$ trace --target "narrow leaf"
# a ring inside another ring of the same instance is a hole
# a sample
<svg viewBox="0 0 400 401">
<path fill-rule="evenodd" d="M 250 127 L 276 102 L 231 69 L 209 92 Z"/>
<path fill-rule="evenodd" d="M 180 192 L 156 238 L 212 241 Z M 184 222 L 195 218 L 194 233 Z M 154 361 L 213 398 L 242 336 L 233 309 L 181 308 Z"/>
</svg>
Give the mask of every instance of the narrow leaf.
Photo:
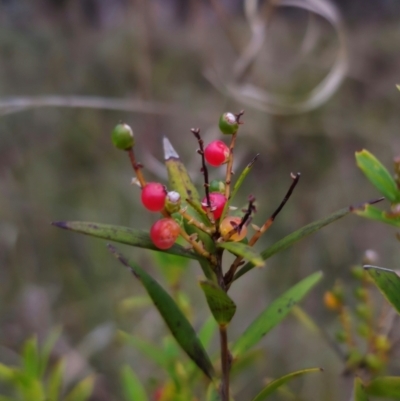
<svg viewBox="0 0 400 401">
<path fill-rule="evenodd" d="M 353 212 L 359 216 L 364 217 L 384 223 L 395 226 L 396 227 L 400 227 L 400 216 L 390 214 L 371 205 L 365 205 L 365 208 L 356 210 Z"/>
<path fill-rule="evenodd" d="M 398 275 L 392 270 L 378 267 L 374 266 L 364 266 L 364 267 L 372 278 L 377 286 L 388 301 L 396 310 L 400 315 L 400 279 Z"/>
<path fill-rule="evenodd" d="M 94 381 L 94 376 L 90 375 L 78 383 L 68 394 L 65 398 L 64 401 L 84 401 L 88 400 L 91 395 L 93 391 Z"/>
<path fill-rule="evenodd" d="M 391 202 L 394 203 L 400 201 L 400 193 L 397 187 L 396 183 L 393 178 L 388 171 L 380 162 L 376 157 L 367 150 L 363 149 L 363 150 L 355 153 L 356 161 L 358 166 L 363 172 L 370 182 L 377 188 L 379 192 Z"/>
<path fill-rule="evenodd" d="M 15 369 L 8 366 L 4 364 L 0 363 L 0 381 L 9 381 L 15 378 Z"/>
<path fill-rule="evenodd" d="M 289 381 L 297 377 L 305 374 L 317 372 L 321 372 L 323 370 L 319 368 L 312 368 L 308 369 L 305 369 L 294 372 L 291 373 L 270 382 L 252 401 L 262 401 L 266 399 L 273 393 L 281 386 L 285 384 Z"/>
<path fill-rule="evenodd" d="M 368 401 L 368 399 L 367 395 L 365 391 L 365 388 L 360 378 L 356 377 L 354 381 L 354 401 Z"/>
<path fill-rule="evenodd" d="M 139 379 L 132 369 L 126 364 L 121 370 L 121 383 L 124 396 L 126 401 L 149 401 L 147 396 L 144 388 Z"/>
<path fill-rule="evenodd" d="M 60 360 L 54 367 L 51 371 L 48 379 L 47 388 L 47 397 L 48 401 L 58 401 L 59 399 L 62 387 L 63 377 L 65 365 L 63 360 Z"/>
<path fill-rule="evenodd" d="M 235 304 L 225 291 L 221 289 L 218 285 L 213 282 L 208 280 L 204 281 L 200 281 L 200 285 L 206 297 L 207 302 L 212 313 L 215 319 L 220 326 L 226 326 L 230 322 L 234 315 L 236 311 L 236 306 Z"/>
<path fill-rule="evenodd" d="M 219 392 L 215 383 L 210 383 L 209 388 L 208 386 L 206 397 L 206 401 L 221 401 L 221 398 Z"/>
<path fill-rule="evenodd" d="M 52 329 L 49 335 L 43 345 L 40 354 L 40 366 L 39 375 L 41 378 L 44 374 L 46 370 L 48 363 L 48 361 L 55 344 L 59 338 L 61 334 L 62 330 L 61 327 L 55 327 L 57 328 Z"/>
<path fill-rule="evenodd" d="M 202 344 L 205 349 L 207 349 L 208 348 L 215 333 L 217 328 L 216 322 L 212 315 L 205 322 L 200 330 L 198 334 L 198 337 Z"/>
<path fill-rule="evenodd" d="M 266 260 L 275 254 L 284 250 L 291 246 L 295 243 L 309 235 L 319 230 L 325 226 L 349 214 L 351 210 L 355 210 L 357 208 L 346 208 L 339 210 L 327 217 L 317 221 L 311 223 L 299 229 L 280 240 L 275 243 L 260 254 L 263 260 Z M 254 263 L 249 262 L 240 269 L 234 276 L 234 280 L 236 280 L 243 275 L 249 271 L 254 268 Z"/>
<path fill-rule="evenodd" d="M 40 360 L 37 341 L 37 337 L 32 337 L 25 342 L 23 346 L 22 356 L 22 360 L 24 369 L 24 371 L 29 377 L 34 378 L 38 378 L 40 371 Z"/>
<path fill-rule="evenodd" d="M 376 397 L 387 398 L 391 399 L 400 400 L 400 377 L 396 376 L 385 376 L 383 377 L 379 377 L 372 379 L 369 384 L 365 386 L 365 392 L 369 395 Z"/>
<path fill-rule="evenodd" d="M 254 266 L 260 267 L 264 265 L 262 256 L 257 253 L 253 248 L 243 243 L 237 242 L 223 242 L 216 245 L 220 248 L 222 248 L 227 250 L 235 255 L 240 256 L 248 260 Z"/>
<path fill-rule="evenodd" d="M 52 224 L 60 228 L 69 230 L 87 235 L 138 247 L 185 257 L 193 259 L 198 259 L 201 257 L 193 252 L 188 250 L 177 244 L 166 250 L 159 250 L 153 243 L 148 232 L 142 230 L 138 230 L 127 227 L 89 222 L 69 221 L 52 222 Z"/>
<path fill-rule="evenodd" d="M 322 272 L 316 272 L 301 281 L 287 291 L 266 308 L 246 330 L 238 340 L 233 344 L 232 352 L 235 357 L 239 356 L 244 353 L 259 342 L 267 333 L 286 317 L 294 305 L 301 301 L 304 296 L 315 286 L 322 277 Z"/>
<path fill-rule="evenodd" d="M 214 371 L 210 360 L 207 354 L 197 336 L 193 328 L 188 321 L 169 294 L 148 274 L 133 262 L 126 259 L 113 247 L 109 245 L 109 249 L 120 262 L 131 270 L 134 275 L 142 284 L 145 288 L 176 340 L 187 354 L 206 375 L 211 379 L 214 375 Z"/>
<path fill-rule="evenodd" d="M 118 334 L 118 338 L 125 343 L 134 347 L 159 366 L 163 368 L 166 368 L 168 364 L 168 361 L 166 356 L 161 348 L 148 341 L 144 339 L 127 333 L 119 330 Z"/>
</svg>

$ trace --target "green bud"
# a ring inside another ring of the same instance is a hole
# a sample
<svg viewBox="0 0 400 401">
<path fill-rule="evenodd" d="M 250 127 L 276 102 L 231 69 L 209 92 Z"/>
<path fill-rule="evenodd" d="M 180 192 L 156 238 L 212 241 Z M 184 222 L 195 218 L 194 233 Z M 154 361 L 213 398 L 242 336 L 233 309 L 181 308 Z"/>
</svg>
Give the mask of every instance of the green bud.
<svg viewBox="0 0 400 401">
<path fill-rule="evenodd" d="M 335 336 L 337 341 L 341 343 L 343 343 L 347 341 L 347 335 L 345 331 L 344 330 L 340 330 L 336 332 Z"/>
<path fill-rule="evenodd" d="M 116 125 L 112 132 L 112 141 L 115 147 L 122 150 L 128 150 L 132 148 L 134 146 L 135 142 L 133 132 L 130 126 L 126 124 L 119 124 L 117 125 Z"/>
<path fill-rule="evenodd" d="M 181 198 L 180 194 L 176 191 L 169 191 L 167 194 L 165 204 L 165 209 L 171 214 L 178 212 L 180 209 L 181 202 Z"/>
<path fill-rule="evenodd" d="M 367 338 L 370 332 L 370 329 L 368 325 L 364 323 L 360 323 L 357 327 L 357 332 L 361 338 Z"/>
<path fill-rule="evenodd" d="M 365 358 L 365 362 L 368 367 L 369 368 L 374 371 L 377 372 L 383 369 L 384 367 L 384 363 L 377 355 L 370 353 L 368 354 L 367 354 Z"/>
<path fill-rule="evenodd" d="M 390 350 L 391 346 L 391 344 L 387 336 L 383 335 L 377 335 L 375 339 L 375 347 L 377 351 L 382 352 L 386 352 Z"/>
<path fill-rule="evenodd" d="M 218 192 L 224 194 L 225 192 L 225 183 L 222 181 L 216 180 L 212 180 L 209 185 L 209 188 L 210 192 Z"/>
<path fill-rule="evenodd" d="M 232 113 L 228 112 L 223 114 L 222 114 L 219 120 L 219 128 L 222 133 L 227 135 L 231 135 L 237 132 L 239 127 L 236 116 Z"/>
<path fill-rule="evenodd" d="M 361 287 L 357 287 L 354 291 L 354 294 L 357 299 L 364 302 L 367 297 L 367 291 L 366 289 Z"/>
<path fill-rule="evenodd" d="M 358 304 L 356 307 L 356 313 L 358 317 L 364 320 L 368 320 L 371 316 L 371 312 L 370 308 L 367 305 L 363 304 Z"/>
<path fill-rule="evenodd" d="M 355 279 L 362 280 L 364 278 L 364 274 L 365 274 L 364 270 L 362 266 L 355 266 L 351 269 L 351 273 L 352 275 Z"/>
<path fill-rule="evenodd" d="M 352 349 L 349 354 L 347 360 L 347 364 L 346 362 L 347 367 L 352 368 L 358 368 L 360 365 L 363 359 L 363 357 L 359 350 L 357 349 Z"/>
</svg>

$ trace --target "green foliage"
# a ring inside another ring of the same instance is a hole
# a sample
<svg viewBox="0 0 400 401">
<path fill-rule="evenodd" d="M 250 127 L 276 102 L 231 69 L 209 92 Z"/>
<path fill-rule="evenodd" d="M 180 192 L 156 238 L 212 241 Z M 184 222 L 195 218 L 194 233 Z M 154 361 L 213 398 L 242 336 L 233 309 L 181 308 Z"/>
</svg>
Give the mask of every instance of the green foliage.
<svg viewBox="0 0 400 401">
<path fill-rule="evenodd" d="M 126 365 L 121 369 L 121 383 L 124 396 L 126 401 L 149 401 L 147 396 L 145 390 L 140 381 L 140 380 L 131 368 L 130 366 Z"/>
<path fill-rule="evenodd" d="M 236 311 L 236 305 L 223 289 L 214 283 L 210 281 L 200 281 L 200 285 L 204 293 L 211 312 L 219 325 L 222 326 L 229 324 L 234 315 Z"/>
<path fill-rule="evenodd" d="M 175 338 L 182 348 L 187 354 L 208 377 L 212 378 L 214 375 L 214 370 L 207 354 L 205 351 L 194 330 L 173 299 L 154 279 L 132 261 L 128 261 L 112 247 L 109 247 L 112 252 L 118 259 L 123 264 L 131 269 L 135 277 L 141 282 Z"/>
<path fill-rule="evenodd" d="M 284 319 L 291 310 L 318 282 L 322 277 L 322 272 L 316 272 L 301 281 L 283 294 L 264 310 L 233 345 L 232 352 L 235 357 L 238 357 L 247 351 L 256 344 L 272 329 L 280 322 Z"/>
<path fill-rule="evenodd" d="M 65 363 L 63 359 L 59 360 L 55 365 L 49 366 L 49 356 L 54 345 L 60 334 L 60 329 L 54 329 L 44 343 L 42 347 L 39 347 L 37 338 L 33 337 L 25 341 L 22 348 L 21 359 L 21 367 L 9 367 L 0 363 L 0 381 L 5 382 L 14 394 L 11 399 L 5 396 L 0 396 L 0 400 L 5 401 L 9 400 L 18 401 L 84 401 L 88 400 L 92 393 L 94 381 L 94 376 L 89 376 L 78 383 L 69 392 L 65 392 L 63 388 L 63 379 L 65 368 Z"/>
<path fill-rule="evenodd" d="M 360 378 L 355 378 L 354 383 L 354 401 L 368 401 L 368 399 L 367 395 L 365 391 L 365 388 Z"/>
<path fill-rule="evenodd" d="M 243 257 L 248 260 L 254 266 L 258 267 L 262 267 L 264 264 L 263 258 L 251 247 L 243 243 L 233 242 L 226 242 L 218 244 L 218 247 L 225 249 L 237 256 Z"/>
<path fill-rule="evenodd" d="M 396 310 L 400 314 L 400 279 L 398 275 L 393 271 L 388 269 L 371 266 L 365 266 L 365 268 L 377 286 L 385 297 Z"/>
<path fill-rule="evenodd" d="M 400 400 L 400 377 L 396 376 L 382 376 L 372 379 L 365 387 L 365 392 L 369 395 L 375 397 L 379 397 L 387 399 L 396 400 Z"/>
<path fill-rule="evenodd" d="M 387 224 L 397 227 L 400 227 L 400 216 L 392 213 L 389 213 L 383 210 L 377 208 L 371 205 L 365 205 L 364 207 L 356 210 L 353 212 L 359 216 L 364 217 Z"/>
<path fill-rule="evenodd" d="M 311 368 L 309 369 L 305 369 L 290 373 L 277 379 L 272 381 L 264 387 L 264 389 L 251 401 L 263 401 L 271 395 L 280 387 L 295 378 L 309 373 L 320 372 L 323 370 L 319 368 Z"/>
</svg>

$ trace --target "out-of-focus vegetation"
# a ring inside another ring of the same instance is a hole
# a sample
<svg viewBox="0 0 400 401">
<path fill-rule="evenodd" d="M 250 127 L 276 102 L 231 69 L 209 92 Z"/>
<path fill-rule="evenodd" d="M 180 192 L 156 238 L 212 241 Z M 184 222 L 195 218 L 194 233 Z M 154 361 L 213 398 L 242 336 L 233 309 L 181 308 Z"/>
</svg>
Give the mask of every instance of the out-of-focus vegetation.
<svg viewBox="0 0 400 401">
<path fill-rule="evenodd" d="M 271 213 L 284 195 L 292 171 L 302 171 L 302 180 L 290 203 L 260 245 L 260 249 L 302 226 L 341 207 L 378 197 L 377 191 L 368 186 L 354 162 L 354 151 L 367 147 L 387 166 L 399 152 L 398 71 L 400 66 L 398 21 L 399 5 L 394 1 L 379 2 L 367 13 L 363 2 L 350 1 L 339 4 L 347 47 L 348 70 L 340 87 L 327 102 L 307 113 L 292 115 L 269 114 L 222 93 L 211 84 L 207 72 L 216 70 L 226 80 L 252 33 L 242 11 L 242 2 L 87 1 L 42 1 L 3 0 L 0 4 L 0 363 L 20 367 L 20 351 L 24 342 L 34 334 L 43 341 L 54 326 L 61 324 L 64 330 L 49 360 L 54 364 L 61 355 L 66 361 L 65 384 L 72 385 L 91 373 L 97 374 L 92 400 L 121 400 L 118 371 L 125 362 L 134 366 L 149 390 L 155 390 L 163 380 L 163 374 L 137 352 L 115 340 L 117 327 L 159 342 L 166 330 L 155 311 L 145 307 L 127 307 L 126 297 L 143 293 L 124 269 L 120 268 L 106 250 L 103 242 L 58 231 L 48 223 L 55 220 L 89 220 L 145 228 L 153 222 L 155 217 L 143 212 L 138 200 L 138 189 L 130 184 L 129 164 L 110 144 L 110 130 L 121 119 L 134 127 L 141 161 L 154 178 L 164 179 L 166 175 L 161 163 L 161 135 L 167 135 L 200 183 L 199 160 L 193 157 L 194 141 L 189 128 L 201 126 L 204 139 L 213 137 L 220 112 L 245 108 L 246 122 L 241 131 L 246 140 L 236 152 L 236 169 L 243 167 L 257 152 L 261 154 L 241 194 L 252 192 L 257 198 L 260 221 Z M 380 256 L 380 265 L 396 267 L 398 246 L 390 227 L 349 216 L 270 260 L 264 270 L 253 271 L 231 291 L 239 306 L 232 328 L 232 337 L 255 318 L 264 305 L 301 278 L 319 269 L 325 272 L 325 283 L 306 300 L 305 309 L 332 334 L 335 320 L 323 307 L 322 294 L 339 276 L 351 287 L 353 283 L 348 266 L 358 262 L 366 249 L 374 248 Z M 338 50 L 339 40 L 333 28 L 317 15 L 310 20 L 304 9 L 268 7 L 266 39 L 243 80 L 271 93 L 280 93 L 297 99 L 311 90 L 329 72 Z M 294 318 L 289 318 L 261 343 L 267 356 L 236 381 L 237 397 L 257 394 L 256 383 L 308 365 L 325 367 L 325 373 L 316 380 L 312 375 L 304 380 L 298 394 L 309 400 L 342 400 L 349 392 L 350 382 L 341 376 L 343 365 L 320 338 L 314 336 Z M 208 312 L 202 294 L 191 274 L 184 281 L 199 328 Z M 128 250 L 141 265 L 157 275 L 156 258 L 146 252 Z M 27 107 L 27 102 L 61 104 L 69 96 L 96 96 L 66 100 L 84 107 Z M 390 370 L 395 375 L 399 370 L 394 357 Z M 105 109 L 91 108 L 100 99 Z M 221 16 L 214 4 L 225 5 Z M 0 387 L 0 394 L 7 394 L 8 387 Z M 51 95 L 58 98 L 36 98 Z"/>
</svg>

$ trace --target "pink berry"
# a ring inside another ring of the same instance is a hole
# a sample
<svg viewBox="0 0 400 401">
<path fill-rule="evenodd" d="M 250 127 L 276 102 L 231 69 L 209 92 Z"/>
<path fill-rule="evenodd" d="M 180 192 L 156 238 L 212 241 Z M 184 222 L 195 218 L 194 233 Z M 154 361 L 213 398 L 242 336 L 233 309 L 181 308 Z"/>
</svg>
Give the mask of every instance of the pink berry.
<svg viewBox="0 0 400 401">
<path fill-rule="evenodd" d="M 224 195 L 218 192 L 211 192 L 210 195 L 211 210 L 215 219 L 219 219 L 221 217 L 226 201 L 226 199 Z M 207 210 L 207 199 L 208 198 L 204 197 L 201 203 L 203 210 Z"/>
<path fill-rule="evenodd" d="M 167 192 L 165 188 L 162 184 L 158 183 L 151 182 L 151 183 L 146 184 L 142 190 L 141 197 L 142 203 L 145 207 L 147 209 L 154 212 L 160 211 L 164 208 Z"/>
<path fill-rule="evenodd" d="M 226 162 L 229 156 L 230 152 L 228 146 L 223 142 L 219 140 L 215 140 L 206 146 L 204 153 L 205 158 L 208 163 L 212 166 L 217 167 Z"/>
<path fill-rule="evenodd" d="M 156 247 L 160 249 L 167 249 L 173 246 L 180 233 L 180 227 L 178 223 L 172 218 L 164 218 L 154 223 L 150 230 L 150 235 L 151 239 Z"/>
</svg>

